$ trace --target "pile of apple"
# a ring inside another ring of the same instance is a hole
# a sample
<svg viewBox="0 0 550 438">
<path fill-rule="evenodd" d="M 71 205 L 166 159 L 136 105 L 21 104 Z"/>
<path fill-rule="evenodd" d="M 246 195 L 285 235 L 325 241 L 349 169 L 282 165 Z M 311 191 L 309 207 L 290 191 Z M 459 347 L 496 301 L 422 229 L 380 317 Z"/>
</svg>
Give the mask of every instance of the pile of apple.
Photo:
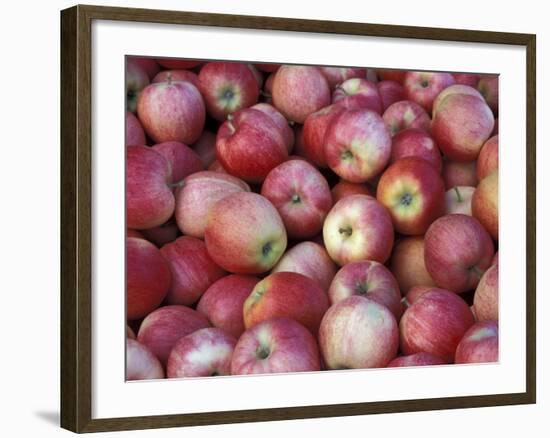
<svg viewBox="0 0 550 438">
<path fill-rule="evenodd" d="M 498 106 L 498 77 L 489 75 L 223 62 L 138 58 L 128 58 L 126 75 L 127 101 L 126 133 L 127 379 L 140 379 L 312 371 L 340 369 L 490 362 L 498 361 Z"/>
</svg>

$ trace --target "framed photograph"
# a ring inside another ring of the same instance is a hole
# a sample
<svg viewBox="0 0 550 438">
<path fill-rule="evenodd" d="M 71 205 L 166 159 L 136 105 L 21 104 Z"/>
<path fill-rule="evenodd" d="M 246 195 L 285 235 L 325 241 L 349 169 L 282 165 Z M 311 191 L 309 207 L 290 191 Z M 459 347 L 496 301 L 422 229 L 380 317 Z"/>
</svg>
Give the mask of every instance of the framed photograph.
<svg viewBox="0 0 550 438">
<path fill-rule="evenodd" d="M 510 33 L 88 6 L 76 6 L 61 12 L 61 210 L 61 426 L 77 433 L 536 403 L 535 196 L 535 35 Z"/>
</svg>

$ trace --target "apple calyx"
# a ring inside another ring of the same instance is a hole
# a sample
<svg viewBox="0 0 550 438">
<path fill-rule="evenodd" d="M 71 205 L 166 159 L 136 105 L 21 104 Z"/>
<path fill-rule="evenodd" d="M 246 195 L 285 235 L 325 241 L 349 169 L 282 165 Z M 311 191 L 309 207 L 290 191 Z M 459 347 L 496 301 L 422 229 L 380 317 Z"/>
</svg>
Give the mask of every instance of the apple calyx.
<svg viewBox="0 0 550 438">
<path fill-rule="evenodd" d="M 292 195 L 291 200 L 292 204 L 296 204 L 301 203 L 301 199 L 299 195 L 299 194 L 296 193 Z"/>
<path fill-rule="evenodd" d="M 367 294 L 369 290 L 369 286 L 367 282 L 357 282 L 356 287 L 356 289 L 359 295 L 367 295 Z"/>
<path fill-rule="evenodd" d="M 349 227 L 340 227 L 339 229 L 339 233 L 344 235 L 347 237 L 351 236 L 353 232 L 351 226 L 347 226 Z"/>
<path fill-rule="evenodd" d="M 259 345 L 257 349 L 256 350 L 256 355 L 258 359 L 264 360 L 268 358 L 271 352 L 268 346 L 263 345 Z"/>
<path fill-rule="evenodd" d="M 342 152 L 341 157 L 342 160 L 347 161 L 353 159 L 353 153 L 349 150 L 344 150 L 346 151 Z"/>
<path fill-rule="evenodd" d="M 485 271 L 479 268 L 479 267 L 475 265 L 470 267 L 467 270 L 474 274 L 479 278 L 481 278 L 485 272 Z"/>
<path fill-rule="evenodd" d="M 422 88 L 427 88 L 429 86 L 429 82 L 425 79 L 423 79 L 420 84 Z"/>
<path fill-rule="evenodd" d="M 404 206 L 408 206 L 412 203 L 413 199 L 412 195 L 409 193 L 405 193 L 400 199 L 400 204 Z"/>
</svg>

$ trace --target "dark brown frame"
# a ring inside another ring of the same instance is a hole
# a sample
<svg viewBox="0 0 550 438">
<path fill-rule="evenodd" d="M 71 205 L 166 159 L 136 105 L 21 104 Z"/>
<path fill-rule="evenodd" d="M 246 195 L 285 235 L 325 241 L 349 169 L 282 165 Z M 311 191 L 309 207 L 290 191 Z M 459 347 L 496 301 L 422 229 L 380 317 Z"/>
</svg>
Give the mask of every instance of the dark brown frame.
<svg viewBox="0 0 550 438">
<path fill-rule="evenodd" d="M 88 6 L 80 5 L 61 11 L 61 426 L 75 432 L 87 432 L 297 419 L 505 405 L 536 403 L 536 241 L 536 153 L 535 149 L 536 129 L 536 35 L 525 34 L 463 30 L 266 17 Z M 402 38 L 488 43 L 525 46 L 527 55 L 527 88 L 526 92 L 527 112 L 527 252 L 526 389 L 525 393 L 330 405 L 171 415 L 100 419 L 91 418 L 91 168 L 91 24 L 93 20 L 112 20 L 260 29 Z"/>
</svg>

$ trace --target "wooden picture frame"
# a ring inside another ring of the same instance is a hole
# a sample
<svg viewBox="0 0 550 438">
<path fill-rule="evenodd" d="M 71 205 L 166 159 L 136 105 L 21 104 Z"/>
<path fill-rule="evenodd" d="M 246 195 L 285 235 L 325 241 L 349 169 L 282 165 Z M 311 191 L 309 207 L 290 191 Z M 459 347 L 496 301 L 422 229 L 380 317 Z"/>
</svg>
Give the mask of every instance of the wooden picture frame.
<svg viewBox="0 0 550 438">
<path fill-rule="evenodd" d="M 536 399 L 536 240 L 535 232 L 536 210 L 536 154 L 535 149 L 536 127 L 536 80 L 535 75 L 536 35 L 509 33 L 294 19 L 282 18 L 87 6 L 76 6 L 61 12 L 61 426 L 75 432 L 88 432 L 297 419 L 401 412 L 535 403 Z M 526 344 L 526 391 L 522 393 L 344 404 L 170 415 L 99 419 L 92 419 L 92 345 L 91 248 L 92 244 L 91 193 L 92 162 L 91 149 L 91 25 L 94 20 L 106 20 L 290 31 L 463 42 L 475 42 L 526 47 L 527 166 L 526 219 L 527 223 Z"/>
</svg>

